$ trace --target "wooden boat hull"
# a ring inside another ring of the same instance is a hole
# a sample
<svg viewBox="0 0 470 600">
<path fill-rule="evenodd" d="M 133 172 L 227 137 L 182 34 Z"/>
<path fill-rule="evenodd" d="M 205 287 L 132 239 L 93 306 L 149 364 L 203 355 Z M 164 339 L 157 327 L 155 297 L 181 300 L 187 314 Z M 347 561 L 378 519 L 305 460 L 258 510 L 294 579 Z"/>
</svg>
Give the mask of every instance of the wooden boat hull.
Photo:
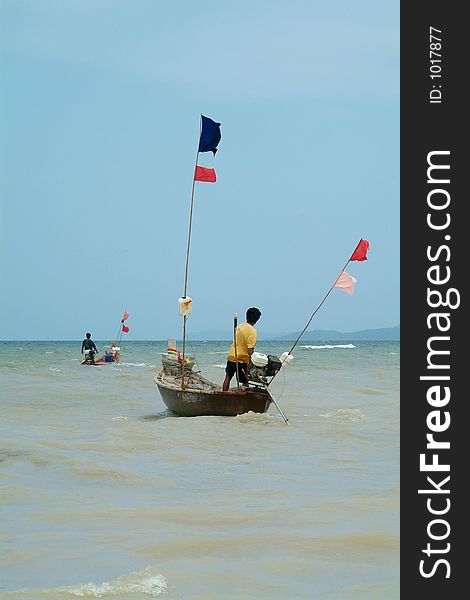
<svg viewBox="0 0 470 600">
<path fill-rule="evenodd" d="M 94 363 L 90 361 L 82 361 L 81 364 L 83 365 L 96 366 L 109 365 L 116 364 L 120 361 L 118 360 L 108 361 L 104 361 L 104 359 L 96 359 Z"/>
<path fill-rule="evenodd" d="M 194 389 L 178 389 L 166 383 L 160 372 L 155 378 L 156 383 L 163 401 L 168 409 L 181 416 L 234 416 L 248 412 L 265 413 L 272 402 L 268 392 L 260 388 L 253 388 L 241 391 L 233 390 L 225 392 L 219 389 L 204 390 Z"/>
</svg>

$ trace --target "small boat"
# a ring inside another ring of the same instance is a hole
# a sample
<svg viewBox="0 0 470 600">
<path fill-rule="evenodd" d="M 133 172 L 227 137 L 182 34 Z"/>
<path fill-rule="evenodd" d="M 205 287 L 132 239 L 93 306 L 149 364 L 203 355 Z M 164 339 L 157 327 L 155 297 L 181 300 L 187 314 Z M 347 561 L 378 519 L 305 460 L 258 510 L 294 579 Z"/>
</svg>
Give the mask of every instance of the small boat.
<svg viewBox="0 0 470 600">
<path fill-rule="evenodd" d="M 194 358 L 186 356 L 186 321 L 192 309 L 192 300 L 187 295 L 188 268 L 194 198 L 195 181 L 215 182 L 215 170 L 197 166 L 199 153 L 210 151 L 215 155 L 216 148 L 221 138 L 219 124 L 201 114 L 201 129 L 191 196 L 184 290 L 183 295 L 179 300 L 179 313 L 183 318 L 182 354 L 176 350 L 176 340 L 169 340 L 167 353 L 162 354 L 162 367 L 154 379 L 164 403 L 173 412 L 182 416 L 200 416 L 207 415 L 234 416 L 248 412 L 265 413 L 274 400 L 267 388 L 266 380 L 260 379 L 257 384 L 251 381 L 248 387 L 238 386 L 227 391 L 223 391 L 220 386 L 203 377 L 199 372 L 193 372 Z"/>
<path fill-rule="evenodd" d="M 107 365 L 119 362 L 120 356 L 119 354 L 120 348 L 116 346 L 111 346 L 109 349 L 105 350 L 104 354 L 97 358 L 91 358 L 89 351 L 85 350 L 85 357 L 81 364 L 86 365 L 94 366 Z"/>
<path fill-rule="evenodd" d="M 95 359 L 94 357 L 95 351 L 85 350 L 85 357 L 81 364 L 84 365 L 96 366 L 114 364 L 120 361 L 120 350 L 119 343 L 122 338 L 122 334 L 129 332 L 129 327 L 125 325 L 125 321 L 128 319 L 129 315 L 125 310 L 123 316 L 120 322 L 117 338 L 111 345 L 106 348 L 104 354 Z"/>
<path fill-rule="evenodd" d="M 155 376 L 155 381 L 163 401 L 168 409 L 181 416 L 236 416 L 250 411 L 258 413 L 265 413 L 269 409 L 272 399 L 267 387 L 262 383 L 258 385 L 253 384 L 249 388 L 231 389 L 223 392 L 220 386 L 206 379 L 197 372 L 192 371 L 193 363 L 192 359 L 187 359 L 184 370 L 184 381 L 182 385 L 182 363 L 181 359 L 172 360 L 168 354 L 162 354 L 162 370 Z"/>
</svg>

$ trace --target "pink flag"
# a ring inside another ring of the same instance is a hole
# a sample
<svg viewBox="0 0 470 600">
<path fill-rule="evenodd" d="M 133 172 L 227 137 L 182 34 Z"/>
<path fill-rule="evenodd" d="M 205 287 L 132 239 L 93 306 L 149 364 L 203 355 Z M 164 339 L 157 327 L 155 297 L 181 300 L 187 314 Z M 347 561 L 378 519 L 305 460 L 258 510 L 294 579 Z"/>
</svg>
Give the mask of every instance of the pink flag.
<svg viewBox="0 0 470 600">
<path fill-rule="evenodd" d="M 362 261 L 367 260 L 367 254 L 369 247 L 369 243 L 367 240 L 361 239 L 352 255 L 348 261 Z"/>
<path fill-rule="evenodd" d="M 129 315 L 127 311 L 125 311 L 123 316 L 121 322 L 123 322 L 128 319 Z"/>
<path fill-rule="evenodd" d="M 354 286 L 357 281 L 353 276 L 349 275 L 346 271 L 342 271 L 335 284 L 334 287 L 338 288 L 352 295 L 354 291 Z"/>
</svg>

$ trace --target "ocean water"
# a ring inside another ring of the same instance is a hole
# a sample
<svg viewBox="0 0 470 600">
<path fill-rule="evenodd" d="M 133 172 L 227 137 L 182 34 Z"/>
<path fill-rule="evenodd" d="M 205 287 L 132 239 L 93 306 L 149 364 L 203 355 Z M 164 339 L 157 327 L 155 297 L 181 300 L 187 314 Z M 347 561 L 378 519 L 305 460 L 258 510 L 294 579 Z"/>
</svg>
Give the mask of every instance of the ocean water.
<svg viewBox="0 0 470 600">
<path fill-rule="evenodd" d="M 2 486 L 0 501 L 0 598 L 22 599 L 115 598 L 134 600 L 153 598 L 189 600 L 316 600 L 386 600 L 399 599 L 399 342 L 307 343 L 295 347 L 294 360 L 277 376 L 270 389 L 291 423 L 287 427 L 273 404 L 264 415 L 249 413 L 235 417 L 184 418 L 169 414 L 153 380 L 167 345 L 162 342 L 122 342 L 120 364 L 95 367 L 80 366 L 80 342 L 0 342 L 1 414 L 0 471 Z M 203 375 L 222 384 L 228 342 L 193 342 L 192 347 Z M 258 351 L 279 355 L 290 347 L 288 343 L 258 342 Z"/>
</svg>

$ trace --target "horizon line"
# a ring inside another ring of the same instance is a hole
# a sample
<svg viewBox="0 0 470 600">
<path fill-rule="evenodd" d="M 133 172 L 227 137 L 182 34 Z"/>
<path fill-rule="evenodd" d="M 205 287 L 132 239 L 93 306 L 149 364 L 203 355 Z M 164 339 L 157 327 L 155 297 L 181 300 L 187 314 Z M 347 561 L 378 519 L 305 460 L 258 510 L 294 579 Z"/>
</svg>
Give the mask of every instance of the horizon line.
<svg viewBox="0 0 470 600">
<path fill-rule="evenodd" d="M 14 339 L 12 340 L 0 340 L 1 343 L 41 342 L 66 342 L 81 343 L 82 339 Z M 393 339 L 373 339 L 369 340 L 365 339 L 349 338 L 338 339 L 332 338 L 327 339 L 305 340 L 308 341 L 335 341 L 342 342 L 346 341 L 369 342 L 377 342 L 390 341 L 395 342 L 401 340 Z M 231 342 L 232 338 L 202 338 L 190 340 L 193 342 Z M 295 341 L 295 338 L 273 338 L 265 339 L 261 338 L 257 342 L 288 342 Z M 167 338 L 163 339 L 134 339 L 123 343 L 138 342 L 166 342 L 170 339 L 176 339 L 174 338 Z M 102 340 L 95 337 L 95 342 L 105 342 L 108 340 Z M 176 341 L 183 341 L 177 338 Z"/>
</svg>

